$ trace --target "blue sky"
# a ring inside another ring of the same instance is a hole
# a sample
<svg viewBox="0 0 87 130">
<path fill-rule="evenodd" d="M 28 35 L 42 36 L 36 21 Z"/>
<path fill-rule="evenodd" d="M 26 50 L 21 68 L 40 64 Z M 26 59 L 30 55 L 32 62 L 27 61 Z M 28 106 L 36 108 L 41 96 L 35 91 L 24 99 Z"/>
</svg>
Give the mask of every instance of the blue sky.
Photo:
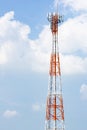
<svg viewBox="0 0 87 130">
<path fill-rule="evenodd" d="M 39 1 L 26 0 L 22 1 L 18 0 L 12 1 L 13 0 L 6 1 L 4 0 L 0 2 L 0 129 L 3 130 L 35 130 L 33 129 L 44 130 L 45 128 L 45 111 L 47 92 L 48 88 L 49 72 L 49 63 L 51 48 L 51 36 L 49 24 L 47 20 L 47 13 L 56 11 L 56 3 L 59 2 L 59 9 L 60 13 L 64 15 L 64 21 L 59 27 L 59 41 L 61 64 L 62 77 L 63 95 L 64 100 L 65 122 L 65 128 L 68 130 L 83 130 L 81 129 L 87 130 L 87 69 L 87 10 L 87 0 L 75 0 L 77 1 L 71 0 L 57 0 L 53 1 L 43 0 L 45 1 L 37 0 Z"/>
</svg>

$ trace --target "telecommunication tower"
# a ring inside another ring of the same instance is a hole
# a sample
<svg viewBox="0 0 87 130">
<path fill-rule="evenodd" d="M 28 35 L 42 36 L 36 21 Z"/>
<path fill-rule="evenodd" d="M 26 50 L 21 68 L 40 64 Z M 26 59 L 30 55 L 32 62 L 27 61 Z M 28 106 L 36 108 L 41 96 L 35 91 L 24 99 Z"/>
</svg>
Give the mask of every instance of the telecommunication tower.
<svg viewBox="0 0 87 130">
<path fill-rule="evenodd" d="M 52 49 L 50 61 L 49 79 L 50 77 L 49 81 L 48 92 L 46 108 L 46 125 L 45 123 L 46 130 L 62 130 L 66 129 L 64 127 L 64 111 L 63 102 L 62 91 L 61 78 L 60 61 L 59 51 L 58 42 L 58 26 L 63 20 L 62 21 L 62 16 L 57 13 L 53 13 L 48 15 L 48 21 L 49 21 L 51 25 L 52 39 Z"/>
</svg>

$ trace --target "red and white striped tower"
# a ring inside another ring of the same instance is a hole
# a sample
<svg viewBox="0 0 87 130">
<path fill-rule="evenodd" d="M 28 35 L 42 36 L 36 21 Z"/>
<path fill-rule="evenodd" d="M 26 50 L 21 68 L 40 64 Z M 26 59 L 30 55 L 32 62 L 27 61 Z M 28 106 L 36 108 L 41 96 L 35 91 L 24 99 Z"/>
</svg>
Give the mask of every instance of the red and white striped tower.
<svg viewBox="0 0 87 130">
<path fill-rule="evenodd" d="M 49 81 L 48 92 L 46 108 L 46 130 L 64 130 L 64 113 L 63 100 L 62 93 L 61 78 L 60 61 L 59 51 L 58 42 L 58 26 L 60 22 L 61 24 L 62 20 L 62 16 L 61 16 L 56 13 L 52 14 L 50 14 L 48 15 L 48 19 L 51 24 L 52 40 L 52 49 L 50 63 L 50 67 L 49 74 L 50 78 Z"/>
</svg>

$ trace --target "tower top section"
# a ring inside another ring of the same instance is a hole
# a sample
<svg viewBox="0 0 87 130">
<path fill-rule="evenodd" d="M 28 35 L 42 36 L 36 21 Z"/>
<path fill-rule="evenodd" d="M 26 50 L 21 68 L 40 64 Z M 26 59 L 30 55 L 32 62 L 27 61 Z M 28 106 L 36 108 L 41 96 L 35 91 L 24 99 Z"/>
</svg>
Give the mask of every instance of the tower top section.
<svg viewBox="0 0 87 130">
<path fill-rule="evenodd" d="M 52 13 L 50 14 L 49 12 L 48 16 L 48 20 L 51 24 L 51 30 L 53 34 L 56 34 L 58 31 L 58 24 L 63 22 L 63 17 L 62 16 L 57 14 L 58 13 Z"/>
</svg>

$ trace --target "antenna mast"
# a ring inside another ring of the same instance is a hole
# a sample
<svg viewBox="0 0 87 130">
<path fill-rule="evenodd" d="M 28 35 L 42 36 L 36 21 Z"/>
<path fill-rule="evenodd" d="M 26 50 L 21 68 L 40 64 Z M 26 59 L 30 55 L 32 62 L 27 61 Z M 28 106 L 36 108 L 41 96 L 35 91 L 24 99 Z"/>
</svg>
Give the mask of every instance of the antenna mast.
<svg viewBox="0 0 87 130">
<path fill-rule="evenodd" d="M 58 15 L 58 13 L 50 13 L 52 14 L 48 14 L 48 20 L 50 23 L 51 30 L 52 34 L 52 49 L 50 61 L 49 77 L 50 77 L 49 81 L 48 92 L 46 108 L 46 130 L 64 130 L 64 113 L 63 100 L 62 93 L 61 78 L 60 61 L 59 51 L 58 42 L 58 26 L 63 20 L 61 15 Z M 57 8 L 58 10 L 58 7 Z"/>
</svg>

